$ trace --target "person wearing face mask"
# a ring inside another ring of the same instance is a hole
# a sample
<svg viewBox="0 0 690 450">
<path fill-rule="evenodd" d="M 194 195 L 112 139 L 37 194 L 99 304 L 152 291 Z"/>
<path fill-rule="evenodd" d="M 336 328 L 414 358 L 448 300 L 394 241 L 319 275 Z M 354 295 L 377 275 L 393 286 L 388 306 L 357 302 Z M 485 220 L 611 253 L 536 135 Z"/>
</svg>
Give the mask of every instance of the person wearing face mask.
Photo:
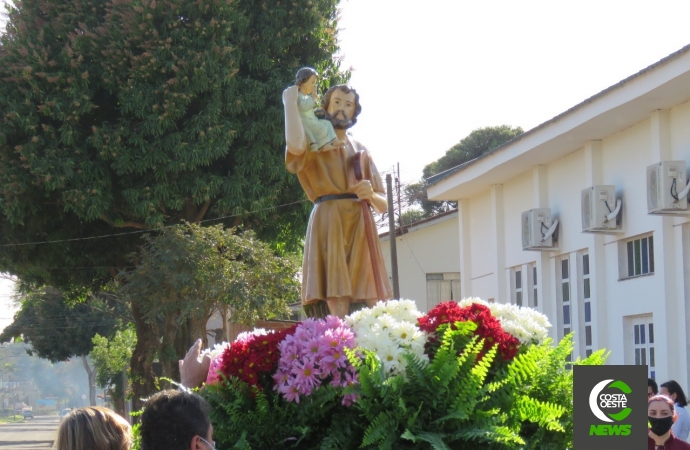
<svg viewBox="0 0 690 450">
<path fill-rule="evenodd" d="M 650 427 L 648 434 L 648 450 L 690 450 L 690 444 L 679 439 L 673 434 L 672 427 L 677 418 L 673 400 L 663 395 L 658 395 L 651 397 L 648 401 L 648 420 Z"/>
<path fill-rule="evenodd" d="M 680 385 L 675 380 L 670 380 L 661 384 L 659 392 L 660 394 L 668 397 L 674 401 L 675 411 L 678 418 L 673 425 L 672 430 L 675 436 L 680 439 L 687 441 L 690 433 L 690 417 L 685 407 L 688 405 L 687 399 Z"/>
</svg>

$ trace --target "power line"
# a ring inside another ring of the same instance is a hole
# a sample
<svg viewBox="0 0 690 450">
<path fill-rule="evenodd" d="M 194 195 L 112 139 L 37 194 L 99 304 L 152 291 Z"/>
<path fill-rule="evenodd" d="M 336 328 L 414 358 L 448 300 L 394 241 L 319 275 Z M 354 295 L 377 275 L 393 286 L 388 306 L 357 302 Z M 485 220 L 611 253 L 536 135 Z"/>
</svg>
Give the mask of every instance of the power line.
<svg viewBox="0 0 690 450">
<path fill-rule="evenodd" d="M 168 225 L 153 229 L 141 230 L 88 237 L 64 239 L 58 240 L 8 244 L 1 244 L 0 247 L 12 247 L 60 243 L 91 240 L 128 235 L 139 234 L 158 231 L 163 229 L 172 227 L 177 225 Z M 269 207 L 237 214 L 199 221 L 198 223 L 204 223 L 228 219 L 275 209 L 307 202 L 309 200 L 301 200 L 298 201 L 276 206 Z"/>
</svg>

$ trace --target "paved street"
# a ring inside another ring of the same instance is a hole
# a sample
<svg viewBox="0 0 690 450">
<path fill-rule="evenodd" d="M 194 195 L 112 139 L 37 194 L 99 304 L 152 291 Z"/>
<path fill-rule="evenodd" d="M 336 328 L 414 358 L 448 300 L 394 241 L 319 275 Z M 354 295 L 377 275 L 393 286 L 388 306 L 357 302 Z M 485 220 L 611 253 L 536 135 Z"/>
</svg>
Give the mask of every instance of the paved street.
<svg viewBox="0 0 690 450">
<path fill-rule="evenodd" d="M 60 418 L 56 415 L 54 416 L 38 416 L 34 419 L 29 419 L 22 423 L 10 424 L 0 424 L 0 450 L 48 449 L 52 447 L 56 430 L 60 422 Z"/>
</svg>

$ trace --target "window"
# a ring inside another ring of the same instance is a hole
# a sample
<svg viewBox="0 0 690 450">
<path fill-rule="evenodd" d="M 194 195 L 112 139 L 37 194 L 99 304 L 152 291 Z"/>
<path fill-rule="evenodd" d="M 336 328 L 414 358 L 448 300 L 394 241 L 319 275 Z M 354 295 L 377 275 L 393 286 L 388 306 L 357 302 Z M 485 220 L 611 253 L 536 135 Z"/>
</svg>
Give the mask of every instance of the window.
<svg viewBox="0 0 690 450">
<path fill-rule="evenodd" d="M 654 335 L 654 330 L 652 316 L 646 316 L 632 319 L 633 331 L 633 361 L 635 365 L 648 365 L 648 376 L 655 379 L 655 358 Z"/>
<path fill-rule="evenodd" d="M 584 312 L 585 356 L 590 356 L 593 351 L 592 324 L 592 308 L 590 271 L 589 254 L 581 254 L 582 270 L 582 297 L 584 308 Z"/>
<path fill-rule="evenodd" d="M 427 307 L 429 311 L 438 304 L 445 301 L 453 300 L 458 301 L 461 299 L 460 288 L 460 272 L 452 273 L 426 273 Z"/>
<path fill-rule="evenodd" d="M 627 240 L 626 247 L 627 271 L 627 277 L 631 277 L 648 274 L 654 274 L 653 236 L 649 236 L 628 241 Z"/>
<path fill-rule="evenodd" d="M 521 306 L 523 305 L 523 299 L 522 276 L 522 272 L 521 267 L 517 269 L 513 269 L 513 300 L 516 305 Z"/>
<path fill-rule="evenodd" d="M 536 264 L 532 264 L 532 278 L 533 300 L 533 305 L 534 307 L 538 307 L 538 290 L 537 273 L 537 269 Z"/>
<path fill-rule="evenodd" d="M 570 271 L 568 258 L 567 257 L 561 260 L 561 289 L 562 311 L 563 337 L 571 332 L 570 308 Z"/>
<path fill-rule="evenodd" d="M 557 267 L 557 278 L 560 282 L 559 296 L 560 304 L 558 313 L 559 315 L 559 327 L 561 331 L 561 338 L 571 333 L 573 329 L 573 319 L 571 314 L 572 310 L 571 306 L 573 302 L 571 298 L 571 270 L 569 256 L 567 255 L 560 259 L 559 264 Z M 571 361 L 572 359 L 570 354 L 566 361 Z"/>
</svg>

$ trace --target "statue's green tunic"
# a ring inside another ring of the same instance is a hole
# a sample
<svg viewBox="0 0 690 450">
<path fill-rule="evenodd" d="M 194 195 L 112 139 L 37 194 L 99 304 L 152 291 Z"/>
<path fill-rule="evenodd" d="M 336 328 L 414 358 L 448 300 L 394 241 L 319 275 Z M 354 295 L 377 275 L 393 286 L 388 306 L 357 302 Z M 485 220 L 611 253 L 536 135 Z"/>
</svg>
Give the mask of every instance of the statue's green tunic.
<svg viewBox="0 0 690 450">
<path fill-rule="evenodd" d="M 307 304 L 330 298 L 351 297 L 355 302 L 378 298 L 367 240 L 362 206 L 356 198 L 325 201 L 314 205 L 309 221 L 305 242 L 303 268 L 302 303 Z M 345 148 L 329 151 L 312 152 L 307 150 L 299 156 L 286 151 L 286 164 L 288 171 L 296 174 L 307 196 L 312 202 L 322 195 L 352 193 L 349 187 L 356 183 L 352 162 L 356 151 L 368 151 L 356 141 L 349 139 Z M 363 174 L 365 179 L 369 179 L 375 192 L 385 196 L 385 190 L 380 175 L 371 158 L 367 156 Z M 379 238 L 375 236 L 380 270 L 387 300 L 393 297 L 381 251 Z"/>
</svg>

